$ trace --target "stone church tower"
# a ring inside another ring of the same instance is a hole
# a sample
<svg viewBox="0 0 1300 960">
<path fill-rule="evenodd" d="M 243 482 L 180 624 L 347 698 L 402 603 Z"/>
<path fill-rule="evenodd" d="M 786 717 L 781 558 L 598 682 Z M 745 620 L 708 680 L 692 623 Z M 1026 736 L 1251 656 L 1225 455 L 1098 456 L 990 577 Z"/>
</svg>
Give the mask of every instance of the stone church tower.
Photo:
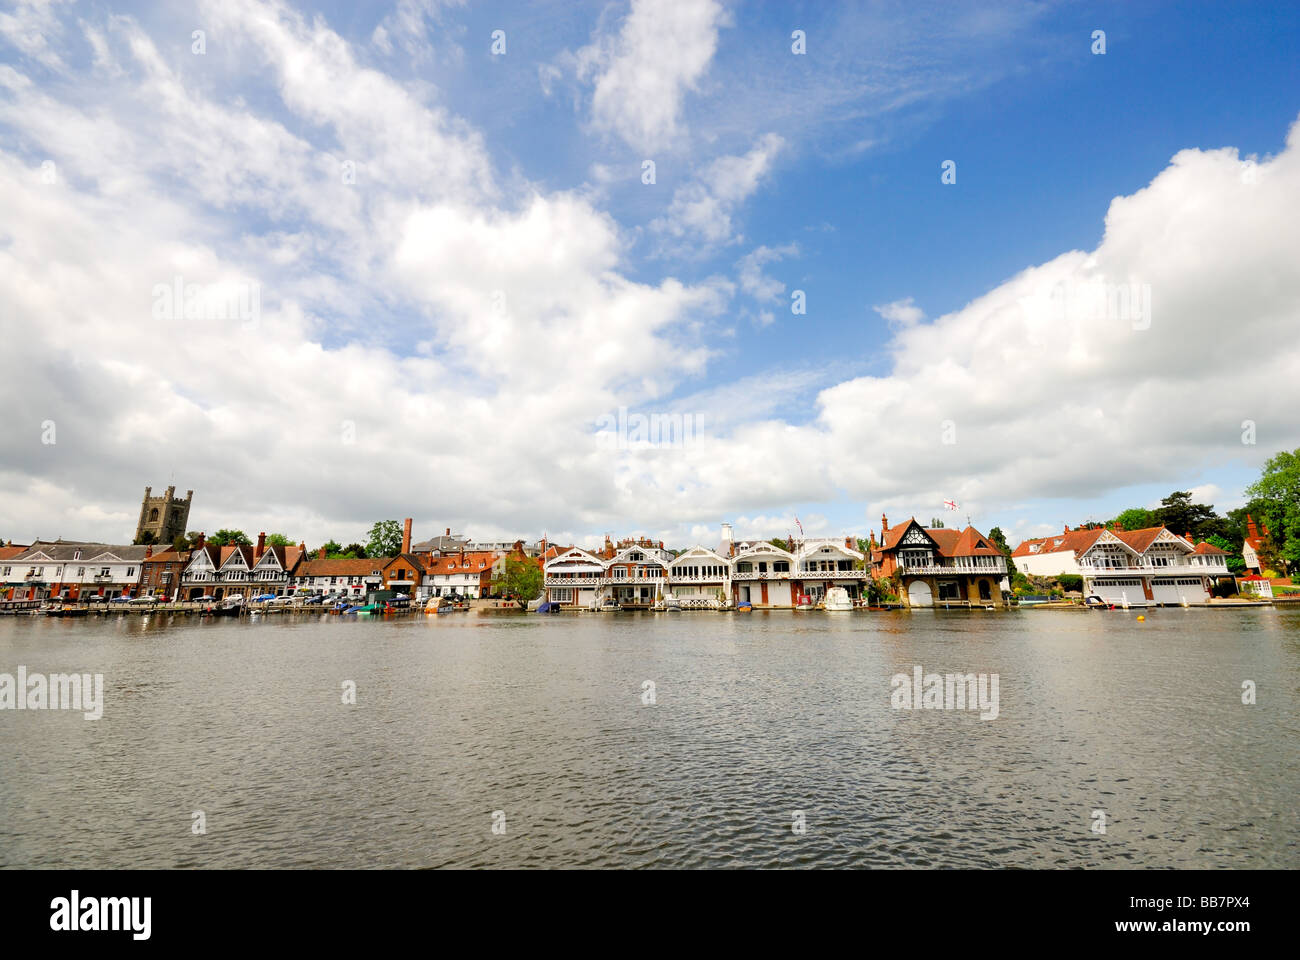
<svg viewBox="0 0 1300 960">
<path fill-rule="evenodd" d="M 140 517 L 134 542 L 141 543 L 147 533 L 152 535 L 151 542 L 170 545 L 176 537 L 185 535 L 193 493 L 190 489 L 184 499 L 174 497 L 175 486 L 169 486 L 164 496 L 151 496 L 152 487 L 145 488 Z"/>
</svg>

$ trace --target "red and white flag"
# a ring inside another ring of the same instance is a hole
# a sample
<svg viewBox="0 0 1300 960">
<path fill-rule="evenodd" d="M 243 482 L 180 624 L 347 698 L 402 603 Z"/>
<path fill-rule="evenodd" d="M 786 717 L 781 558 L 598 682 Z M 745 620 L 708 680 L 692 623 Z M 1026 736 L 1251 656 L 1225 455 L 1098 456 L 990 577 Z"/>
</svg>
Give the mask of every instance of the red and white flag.
<svg viewBox="0 0 1300 960">
<path fill-rule="evenodd" d="M 948 510 L 955 511 L 959 508 L 956 502 L 952 500 L 945 500 L 944 505 Z"/>
<path fill-rule="evenodd" d="M 796 524 L 800 530 L 801 536 L 803 536 L 804 532 L 801 524 L 799 520 L 796 515 L 795 520 Z"/>
</svg>

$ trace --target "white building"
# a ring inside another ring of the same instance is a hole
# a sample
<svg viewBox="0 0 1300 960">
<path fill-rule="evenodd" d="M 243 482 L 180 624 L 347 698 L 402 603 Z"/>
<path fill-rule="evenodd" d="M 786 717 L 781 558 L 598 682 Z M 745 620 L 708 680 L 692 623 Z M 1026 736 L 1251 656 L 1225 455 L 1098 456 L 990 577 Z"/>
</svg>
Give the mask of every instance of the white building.
<svg viewBox="0 0 1300 960">
<path fill-rule="evenodd" d="M 1084 530 L 1065 530 L 1061 535 L 1024 541 L 1011 556 L 1020 571 L 1045 577 L 1071 573 L 1082 577 L 1084 596 L 1095 595 L 1108 602 L 1131 606 L 1182 605 L 1208 602 L 1214 579 L 1228 575 L 1225 552 L 1204 541 L 1196 545 L 1161 526 L 1134 531 L 1098 527 Z"/>
</svg>

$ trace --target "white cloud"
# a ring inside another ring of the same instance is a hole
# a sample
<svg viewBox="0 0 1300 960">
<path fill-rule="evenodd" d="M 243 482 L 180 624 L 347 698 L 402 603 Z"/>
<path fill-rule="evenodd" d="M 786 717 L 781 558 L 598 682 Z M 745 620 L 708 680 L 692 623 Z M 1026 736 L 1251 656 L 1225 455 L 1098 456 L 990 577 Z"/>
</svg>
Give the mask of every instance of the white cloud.
<svg viewBox="0 0 1300 960">
<path fill-rule="evenodd" d="M 753 194 L 770 172 L 775 159 L 784 147 L 784 140 L 774 132 L 761 136 L 750 151 L 744 155 L 719 157 L 711 162 L 699 177 L 676 189 L 667 213 L 650 224 L 651 230 L 665 238 L 683 241 L 678 248 L 685 249 L 697 244 L 702 249 L 741 242 L 744 238 L 734 231 L 733 218 L 741 204 Z"/>
<path fill-rule="evenodd" d="M 876 312 L 887 321 L 891 329 L 896 331 L 914 326 L 924 319 L 924 312 L 916 306 L 912 297 L 908 297 L 904 299 L 873 307 Z"/>
<path fill-rule="evenodd" d="M 599 129 L 615 133 L 629 145 L 647 156 L 672 148 L 684 132 L 680 123 L 683 100 L 705 74 L 716 50 L 719 28 L 727 25 L 724 8 L 715 0 L 634 0 L 618 36 L 600 35 L 592 44 L 579 50 L 572 60 L 579 79 L 594 84 L 591 107 L 593 123 Z"/>
</svg>

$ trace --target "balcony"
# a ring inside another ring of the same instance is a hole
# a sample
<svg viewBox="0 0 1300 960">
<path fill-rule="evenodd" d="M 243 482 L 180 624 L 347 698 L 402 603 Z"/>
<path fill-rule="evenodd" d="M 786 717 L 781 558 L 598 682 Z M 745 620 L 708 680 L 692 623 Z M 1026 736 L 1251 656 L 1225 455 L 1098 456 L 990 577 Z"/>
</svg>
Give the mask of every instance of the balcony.
<svg viewBox="0 0 1300 960">
<path fill-rule="evenodd" d="M 594 587 L 599 583 L 603 582 L 600 577 L 590 576 L 566 575 L 548 575 L 545 579 L 546 586 L 583 586 Z"/>
<path fill-rule="evenodd" d="M 669 581 L 673 584 L 720 584 L 733 577 L 726 573 L 714 575 L 679 575 L 674 573 L 669 576 Z"/>
<path fill-rule="evenodd" d="M 901 575 L 918 576 L 969 575 L 1000 576 L 1006 574 L 1007 570 L 1004 558 L 998 558 L 993 565 L 979 565 L 967 563 L 910 565 L 899 566 L 898 571 Z"/>
<path fill-rule="evenodd" d="M 1089 577 L 1135 575 L 1181 577 L 1204 576 L 1228 576 L 1226 562 L 1199 564 L 1156 565 L 1148 564 L 1133 564 L 1121 566 L 1084 563 L 1079 564 L 1080 573 Z"/>
<path fill-rule="evenodd" d="M 733 573 L 731 579 L 735 581 L 776 580 L 789 580 L 798 575 L 787 572 L 764 572 L 751 571 L 747 572 L 737 572 Z"/>
<path fill-rule="evenodd" d="M 802 570 L 795 575 L 800 579 L 807 580 L 856 580 L 868 578 L 869 574 L 866 570 L 832 570 L 828 571 Z"/>
<path fill-rule="evenodd" d="M 114 581 L 113 575 L 109 574 L 104 574 L 97 574 L 92 577 L 92 582 L 97 583 L 110 583 Z"/>
<path fill-rule="evenodd" d="M 623 577 L 600 577 L 596 582 L 603 586 L 609 585 L 618 586 L 633 586 L 663 584 L 666 579 L 662 574 L 653 576 Z M 594 582 L 589 580 L 588 583 Z"/>
</svg>

